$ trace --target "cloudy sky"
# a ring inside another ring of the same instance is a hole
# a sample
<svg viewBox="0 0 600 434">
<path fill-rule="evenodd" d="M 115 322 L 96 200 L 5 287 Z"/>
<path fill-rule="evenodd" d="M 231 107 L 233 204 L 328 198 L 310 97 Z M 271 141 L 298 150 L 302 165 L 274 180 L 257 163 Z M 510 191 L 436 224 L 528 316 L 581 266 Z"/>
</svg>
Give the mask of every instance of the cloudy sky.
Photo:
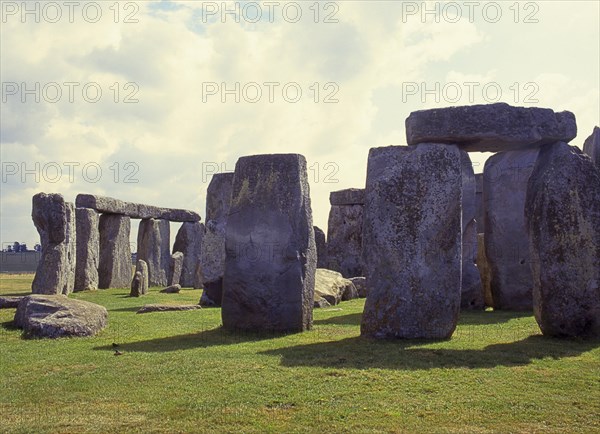
<svg viewBox="0 0 600 434">
<path fill-rule="evenodd" d="M 60 192 L 71 202 L 80 191 L 163 206 L 189 208 L 204 214 L 206 188 L 213 172 L 233 170 L 239 156 L 266 153 L 302 153 L 307 159 L 315 224 L 326 229 L 329 191 L 364 185 L 368 151 L 371 147 L 405 143 L 404 121 L 411 111 L 435 107 L 503 101 L 513 105 L 547 107 L 575 112 L 580 132 L 572 144 L 580 146 L 600 120 L 599 71 L 600 10 L 598 1 L 506 2 L 398 2 L 386 1 L 292 2 L 207 2 L 199 1 L 125 2 L 3 2 L 0 43 L 2 93 L 0 141 L 2 166 L 0 232 L 2 247 L 17 240 L 32 245 L 39 240 L 31 219 L 31 196 L 38 192 Z M 473 153 L 475 171 L 481 173 L 487 154 Z"/>
</svg>

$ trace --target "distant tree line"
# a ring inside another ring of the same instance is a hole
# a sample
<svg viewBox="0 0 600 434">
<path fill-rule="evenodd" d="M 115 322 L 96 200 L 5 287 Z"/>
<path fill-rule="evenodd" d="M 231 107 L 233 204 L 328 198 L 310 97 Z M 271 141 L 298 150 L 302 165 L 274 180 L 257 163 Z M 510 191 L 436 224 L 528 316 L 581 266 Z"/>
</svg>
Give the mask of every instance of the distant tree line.
<svg viewBox="0 0 600 434">
<path fill-rule="evenodd" d="M 13 244 L 9 244 L 2 250 L 3 252 L 14 253 L 18 253 L 31 251 L 35 251 L 40 252 L 41 250 L 41 245 L 39 244 L 35 244 L 33 250 L 29 250 L 27 247 L 26 243 L 14 242 Z"/>
</svg>

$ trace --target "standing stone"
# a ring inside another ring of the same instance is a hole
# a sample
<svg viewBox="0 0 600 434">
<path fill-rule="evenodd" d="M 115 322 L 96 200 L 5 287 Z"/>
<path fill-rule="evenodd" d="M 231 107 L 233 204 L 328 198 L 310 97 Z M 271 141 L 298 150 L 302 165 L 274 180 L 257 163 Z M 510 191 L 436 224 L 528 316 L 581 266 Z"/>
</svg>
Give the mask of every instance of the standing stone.
<svg viewBox="0 0 600 434">
<path fill-rule="evenodd" d="M 73 204 L 64 201 L 63 195 L 39 193 L 32 197 L 32 216 L 33 222 L 40 236 L 40 242 L 42 249 L 42 253 L 32 285 L 32 292 L 36 294 L 62 294 L 66 295 L 73 291 L 76 255 L 76 237 L 75 214 Z"/>
<path fill-rule="evenodd" d="M 148 293 L 148 267 L 145 261 L 138 259 L 136 265 L 136 269 L 134 277 L 132 281 L 131 288 L 130 297 L 138 297 L 144 295 Z"/>
<path fill-rule="evenodd" d="M 580 149 L 559 142 L 542 149 L 528 184 L 526 213 L 530 240 L 534 287 L 533 291 L 534 313 L 543 335 L 560 337 L 600 336 L 600 170 Z"/>
<path fill-rule="evenodd" d="M 590 156 L 595 165 L 600 168 L 600 128 L 596 126 L 594 129 L 592 134 L 585 140 L 583 148 L 584 152 L 589 156 Z"/>
<path fill-rule="evenodd" d="M 74 291 L 94 290 L 98 289 L 99 245 L 99 215 L 95 210 L 86 208 L 76 208 L 76 230 L 77 234 L 76 251 L 76 266 L 74 287 Z"/>
<path fill-rule="evenodd" d="M 415 146 L 394 146 L 370 149 L 366 184 L 363 247 L 368 292 L 361 324 L 361 334 L 368 337 L 381 338 L 416 338 L 437 339 L 450 337 L 456 326 L 461 304 L 461 200 L 462 176 L 460 152 L 457 147 L 428 143 Z"/>
<path fill-rule="evenodd" d="M 126 216 L 115 214 L 101 214 L 99 224 L 100 240 L 99 277 L 99 288 L 105 289 L 112 288 L 125 288 L 129 286 L 132 278 L 132 265 L 131 252 L 129 240 L 130 230 L 130 218 Z"/>
<path fill-rule="evenodd" d="M 169 274 L 169 285 L 171 286 L 180 284 L 181 277 L 184 258 L 183 252 L 176 252 L 171 255 Z"/>
<path fill-rule="evenodd" d="M 462 271 L 461 308 L 466 309 L 483 309 L 484 305 L 483 290 L 479 271 L 476 266 L 477 250 L 477 230 L 475 218 L 477 210 L 476 193 L 476 181 L 471 160 L 466 152 L 460 151 L 461 155 L 462 171 L 462 231 L 463 235 L 462 248 Z"/>
<path fill-rule="evenodd" d="M 315 241 L 317 253 L 317 268 L 326 268 L 328 260 L 327 259 L 327 246 L 325 234 L 318 226 L 314 226 L 315 237 Z"/>
<path fill-rule="evenodd" d="M 494 155 L 487 160 L 484 169 L 485 225 L 485 245 L 486 255 L 491 268 L 491 286 L 495 309 L 526 311 L 532 310 L 532 293 L 533 283 L 529 252 L 529 247 L 524 214 L 527 183 L 538 155 L 539 148 L 525 150 L 505 152 Z"/>
<path fill-rule="evenodd" d="M 196 289 L 202 289 L 204 285 L 204 276 L 201 261 L 198 261 L 195 271 L 194 276 L 194 283 L 193 288 Z"/>
<path fill-rule="evenodd" d="M 484 305 L 490 307 L 494 308 L 494 305 L 491 288 L 491 274 L 490 267 L 485 254 L 484 234 L 480 233 L 478 236 L 478 246 L 477 263 L 477 267 L 480 273 L 481 281 L 483 286 L 484 300 Z"/>
<path fill-rule="evenodd" d="M 169 221 L 160 219 L 145 219 L 140 221 L 137 239 L 137 258 L 143 260 L 148 264 L 149 278 L 149 286 L 159 286 L 164 287 L 168 285 L 168 276 L 171 257 L 170 252 L 170 228 Z"/>
<path fill-rule="evenodd" d="M 345 278 L 363 276 L 362 256 L 361 258 L 362 245 L 364 189 L 348 189 L 330 193 L 330 199 L 331 207 L 328 222 L 327 247 L 327 269 L 340 272 Z"/>
<path fill-rule="evenodd" d="M 309 188 L 305 158 L 297 154 L 243 156 L 236 164 L 231 207 L 227 223 L 225 272 L 223 282 L 222 319 L 225 329 L 259 330 L 282 332 L 295 332 L 309 329 L 312 325 L 312 317 L 316 262 L 316 251 Z"/>
<path fill-rule="evenodd" d="M 484 233 L 484 209 L 483 186 L 483 173 L 475 174 L 476 190 L 476 213 L 477 233 Z"/>
<path fill-rule="evenodd" d="M 222 297 L 225 262 L 225 235 L 228 215 L 230 210 L 234 174 L 230 173 L 214 174 L 207 190 L 206 213 L 207 217 L 201 255 L 204 291 L 202 297 L 205 306 L 220 306 Z"/>
<path fill-rule="evenodd" d="M 175 283 L 181 283 L 182 287 L 194 287 L 194 275 L 198 261 L 200 260 L 204 234 L 205 232 L 204 224 L 197 222 L 184 222 L 177 233 L 173 248 L 173 253 L 178 251 L 183 253 L 183 262 L 180 282 Z"/>
</svg>

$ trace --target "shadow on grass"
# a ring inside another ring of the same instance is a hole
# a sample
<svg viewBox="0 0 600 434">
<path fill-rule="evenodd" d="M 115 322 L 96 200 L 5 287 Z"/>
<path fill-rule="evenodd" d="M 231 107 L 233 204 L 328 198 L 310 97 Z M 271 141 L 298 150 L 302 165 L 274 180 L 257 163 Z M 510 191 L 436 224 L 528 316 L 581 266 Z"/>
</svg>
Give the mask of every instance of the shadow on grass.
<svg viewBox="0 0 600 434">
<path fill-rule="evenodd" d="M 14 321 L 12 320 L 8 320 L 10 321 L 7 321 L 0 323 L 0 328 L 5 329 L 3 330 L 10 331 L 19 330 L 19 328 L 15 326 Z"/>
<path fill-rule="evenodd" d="M 337 316 L 325 319 L 314 320 L 314 325 L 351 325 L 360 326 L 361 319 L 362 317 L 362 313 L 353 313 L 355 314 L 350 314 L 339 316 Z"/>
<path fill-rule="evenodd" d="M 208 347 L 233 345 L 242 343 L 255 342 L 282 337 L 290 334 L 274 333 L 264 333 L 237 331 L 230 331 L 219 327 L 214 329 L 199 332 L 153 339 L 144 341 L 125 343 L 120 343 L 120 350 L 134 352 L 166 352 Z M 112 345 L 101 346 L 95 347 L 94 350 L 113 350 Z"/>
<path fill-rule="evenodd" d="M 458 323 L 460 325 L 487 325 L 505 323 L 511 320 L 526 317 L 532 317 L 534 312 L 506 311 L 497 310 L 491 311 L 466 311 L 461 311 Z"/>
<path fill-rule="evenodd" d="M 499 366 L 514 366 L 530 364 L 534 360 L 546 358 L 559 359 L 576 356 L 600 346 L 600 340 L 559 340 L 536 335 L 515 342 L 490 345 L 480 350 L 444 349 L 436 349 L 424 347 L 428 342 L 418 341 L 376 341 L 358 337 L 329 342 L 294 346 L 261 352 L 260 354 L 281 357 L 281 365 L 288 367 L 314 367 L 367 369 L 371 368 L 409 370 L 424 370 L 438 368 L 491 368 Z"/>
<path fill-rule="evenodd" d="M 108 309 L 107 310 L 111 312 L 136 312 L 144 306 L 142 305 L 138 306 L 136 306 L 120 308 Z"/>
</svg>

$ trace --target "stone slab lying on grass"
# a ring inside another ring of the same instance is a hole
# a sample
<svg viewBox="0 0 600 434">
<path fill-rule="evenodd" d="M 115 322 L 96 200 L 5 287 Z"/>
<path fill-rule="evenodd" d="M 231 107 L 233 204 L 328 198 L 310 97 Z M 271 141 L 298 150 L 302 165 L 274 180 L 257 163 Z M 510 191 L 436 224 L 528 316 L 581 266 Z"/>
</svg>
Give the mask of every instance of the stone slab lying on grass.
<svg viewBox="0 0 600 434">
<path fill-rule="evenodd" d="M 179 311 L 184 311 L 197 310 L 201 309 L 201 305 L 175 305 L 153 304 L 148 304 L 150 305 L 145 305 L 135 313 L 140 314 L 154 312 Z"/>
<path fill-rule="evenodd" d="M 0 309 L 15 308 L 17 307 L 21 300 L 25 298 L 25 296 L 4 296 L 0 297 Z"/>
<path fill-rule="evenodd" d="M 343 277 L 340 272 L 324 269 L 317 269 L 315 276 L 315 302 L 321 298 L 325 299 L 331 305 L 337 305 L 343 300 L 348 300 L 358 297 L 358 293 L 352 281 Z"/>
<path fill-rule="evenodd" d="M 181 289 L 181 285 L 177 284 L 176 285 L 172 285 L 167 287 L 160 291 L 162 293 L 179 293 Z"/>
<path fill-rule="evenodd" d="M 102 306 L 85 301 L 70 299 L 63 295 L 40 295 L 34 294 L 23 298 L 19 304 L 15 315 L 14 322 L 17 327 L 22 328 L 27 337 L 45 337 L 52 338 L 67 337 L 92 336 L 107 326 L 108 320 L 107 310 Z"/>
</svg>

